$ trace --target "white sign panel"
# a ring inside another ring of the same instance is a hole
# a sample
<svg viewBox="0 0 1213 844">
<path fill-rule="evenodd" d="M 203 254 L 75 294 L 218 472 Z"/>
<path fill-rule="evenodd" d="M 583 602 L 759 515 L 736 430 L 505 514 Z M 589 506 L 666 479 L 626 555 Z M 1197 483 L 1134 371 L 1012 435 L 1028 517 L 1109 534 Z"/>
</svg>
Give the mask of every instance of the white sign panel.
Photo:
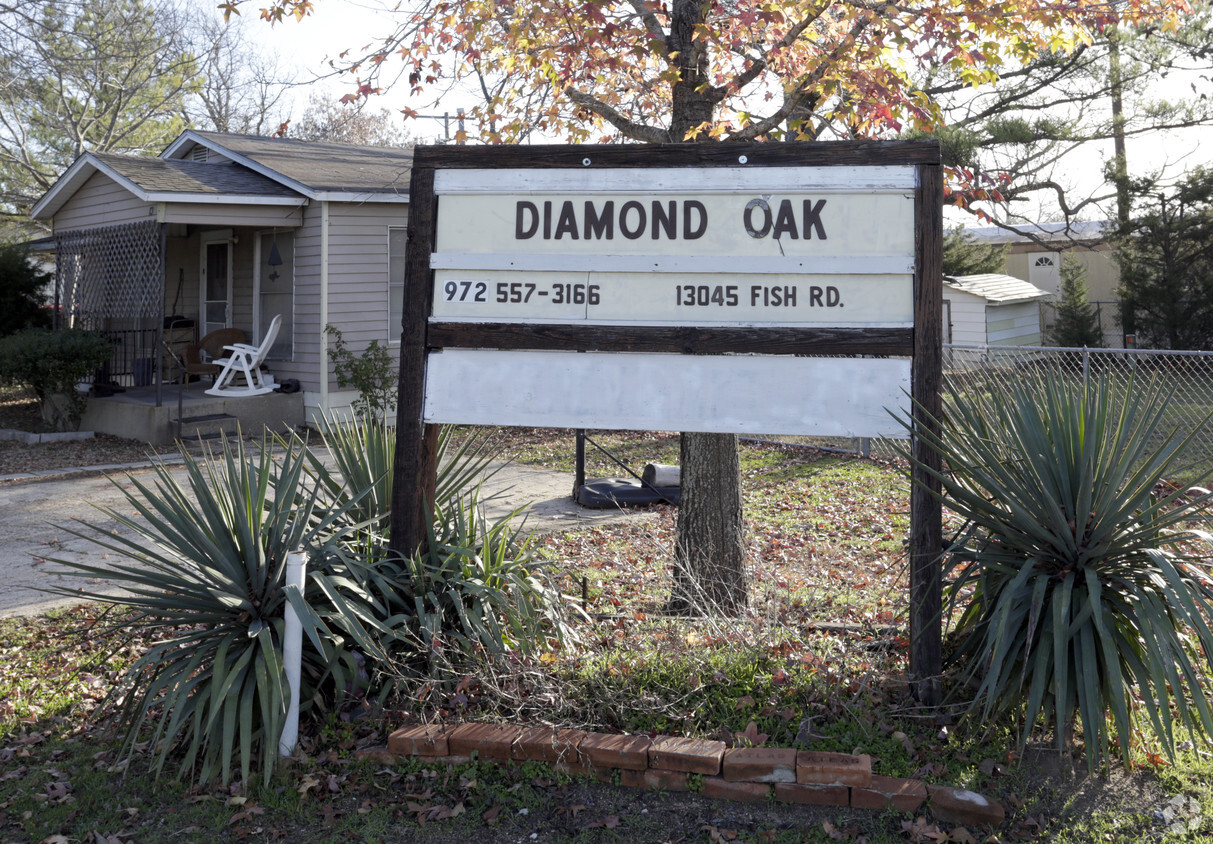
<svg viewBox="0 0 1213 844">
<path fill-rule="evenodd" d="M 734 196 L 683 194 L 653 196 L 647 193 L 628 195 L 459 195 L 440 197 L 436 252 L 592 255 L 657 255 L 690 254 L 737 257 L 784 256 L 808 257 L 913 255 L 913 192 L 895 194 L 749 193 Z"/>
<path fill-rule="evenodd" d="M 816 434 L 828 436 L 905 436 L 886 408 L 907 412 L 911 361 L 903 359 L 814 358 L 786 356 L 691 356 L 687 355 L 450 349 L 428 355 L 423 420 L 428 423 L 719 432 L 726 431 L 747 434 Z"/>
<path fill-rule="evenodd" d="M 710 170 L 506 171 L 440 172 L 434 186 L 438 197 L 435 252 L 430 256 L 435 275 L 433 319 L 448 321 L 571 321 L 612 324 L 729 325 L 801 325 L 853 327 L 903 327 L 911 324 L 915 245 L 913 217 L 913 168 L 887 168 L 781 168 Z"/>
<path fill-rule="evenodd" d="M 603 324 L 753 324 L 861 326 L 895 323 L 910 326 L 913 317 L 912 278 L 896 275 L 816 275 L 794 274 L 742 275 L 675 273 L 637 273 L 469 271 L 444 270 L 435 272 L 434 319 L 446 321 L 543 322 L 587 322 Z"/>
</svg>

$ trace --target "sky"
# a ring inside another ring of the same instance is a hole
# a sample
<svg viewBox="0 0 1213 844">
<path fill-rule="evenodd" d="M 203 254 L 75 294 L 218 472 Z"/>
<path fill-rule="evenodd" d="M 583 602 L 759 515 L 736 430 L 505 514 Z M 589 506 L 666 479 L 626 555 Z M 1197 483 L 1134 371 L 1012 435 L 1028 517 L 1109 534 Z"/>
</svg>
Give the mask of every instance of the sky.
<svg viewBox="0 0 1213 844">
<path fill-rule="evenodd" d="M 317 0 L 313 14 L 296 23 L 293 19 L 272 27 L 257 19 L 258 0 L 252 0 L 244 15 L 249 40 L 277 53 L 281 62 L 298 82 L 311 80 L 328 70 L 326 60 L 347 49 L 356 50 L 391 31 L 393 16 L 389 10 L 396 0 Z M 1132 174 L 1139 174 L 1168 165 L 1176 172 L 1213 162 L 1213 128 L 1129 140 L 1127 156 Z M 442 112 L 454 115 L 459 106 L 470 107 L 472 102 L 451 94 L 436 108 L 429 99 L 410 98 L 401 84 L 370 103 L 372 108 L 412 108 L 432 117 L 409 124 L 409 133 L 420 140 L 437 140 L 443 131 Z M 1060 176 L 1089 191 L 1100 184 L 1103 164 L 1112 154 L 1111 143 L 1090 146 L 1071 158 Z M 346 80 L 331 79 L 318 83 L 335 98 L 349 89 L 342 85 Z M 1189 81 L 1173 78 L 1161 83 L 1169 96 L 1183 93 Z M 965 212 L 948 212 L 949 223 L 981 224 Z M 308 98 L 309 89 L 302 89 L 297 96 L 294 116 L 297 120 Z M 1036 214 L 1042 221 L 1051 215 L 1048 207 L 1039 207 Z"/>
<path fill-rule="evenodd" d="M 258 0 L 253 0 L 242 16 L 250 42 L 261 44 L 276 53 L 281 64 L 294 82 L 305 83 L 331 72 L 327 62 L 347 49 L 356 51 L 392 30 L 393 15 L 383 10 L 395 3 L 378 3 L 373 0 L 318 0 L 313 13 L 299 22 L 292 19 L 272 26 L 257 18 Z M 470 107 L 471 102 L 461 102 L 455 97 L 447 97 L 439 110 L 432 106 L 432 98 L 411 98 L 402 84 L 371 100 L 370 107 L 394 109 L 411 108 L 428 115 L 441 115 L 445 110 L 453 116 L 460 106 Z M 441 133 L 443 120 L 427 119 L 408 126 L 411 136 L 429 139 Z M 314 87 L 338 98 L 349 90 L 349 76 L 319 80 Z M 296 94 L 293 116 L 297 120 L 306 105 L 312 87 L 304 87 Z"/>
</svg>

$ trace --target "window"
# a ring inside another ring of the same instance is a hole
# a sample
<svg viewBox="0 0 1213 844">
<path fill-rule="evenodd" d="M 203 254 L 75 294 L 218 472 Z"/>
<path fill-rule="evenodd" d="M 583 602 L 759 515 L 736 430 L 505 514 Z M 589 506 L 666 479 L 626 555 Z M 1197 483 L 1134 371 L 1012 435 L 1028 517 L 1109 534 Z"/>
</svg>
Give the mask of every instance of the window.
<svg viewBox="0 0 1213 844">
<path fill-rule="evenodd" d="M 388 295 L 389 310 L 388 337 L 390 342 L 396 343 L 400 341 L 404 299 L 405 279 L 406 228 L 390 227 L 388 231 L 389 246 Z"/>
<path fill-rule="evenodd" d="M 1042 256 L 1037 258 L 1034 264 L 1035 267 L 1051 267 L 1055 266 L 1054 259 L 1050 256 Z"/>
<path fill-rule="evenodd" d="M 262 232 L 257 235 L 257 263 L 258 289 L 257 316 L 257 341 L 264 337 L 274 317 L 281 314 L 282 320 L 277 338 L 267 356 L 270 360 L 292 360 L 293 354 L 294 232 Z"/>
</svg>

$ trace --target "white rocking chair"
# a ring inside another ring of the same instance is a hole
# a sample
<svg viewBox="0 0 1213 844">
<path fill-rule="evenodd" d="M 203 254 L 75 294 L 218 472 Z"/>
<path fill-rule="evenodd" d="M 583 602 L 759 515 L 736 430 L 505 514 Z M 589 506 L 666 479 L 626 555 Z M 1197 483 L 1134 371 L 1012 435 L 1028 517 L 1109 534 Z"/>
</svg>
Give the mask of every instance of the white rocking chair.
<svg viewBox="0 0 1213 844">
<path fill-rule="evenodd" d="M 281 314 L 274 317 L 260 345 L 238 344 L 223 346 L 232 353 L 227 357 L 216 359 L 212 362 L 222 367 L 212 387 L 204 391 L 208 395 L 227 397 L 246 397 L 265 394 L 273 391 L 276 387 L 271 383 L 267 384 L 260 371 L 260 367 L 277 337 L 281 323 Z M 237 375 L 243 375 L 246 383 L 245 387 L 234 387 L 232 384 Z"/>
</svg>

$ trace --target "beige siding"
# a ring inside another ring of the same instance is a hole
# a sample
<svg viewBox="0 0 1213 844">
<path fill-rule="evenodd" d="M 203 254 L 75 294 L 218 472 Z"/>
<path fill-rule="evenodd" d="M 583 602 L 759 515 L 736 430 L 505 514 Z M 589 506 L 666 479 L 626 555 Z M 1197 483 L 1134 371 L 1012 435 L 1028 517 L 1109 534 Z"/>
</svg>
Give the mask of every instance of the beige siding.
<svg viewBox="0 0 1213 844">
<path fill-rule="evenodd" d="M 171 315 L 179 315 L 194 319 L 196 323 L 200 315 L 199 311 L 200 247 L 197 232 L 190 237 L 174 236 L 170 233 L 166 240 L 166 254 L 165 313 Z"/>
<path fill-rule="evenodd" d="M 169 203 L 160 205 L 159 217 L 162 222 L 221 227 L 244 226 L 266 228 L 299 226 L 302 220 L 302 209 L 298 207 L 242 205 L 199 203 Z"/>
<path fill-rule="evenodd" d="M 1106 243 L 1096 247 L 1079 247 L 1061 253 L 1062 262 L 1068 256 L 1074 256 L 1087 270 L 1087 283 L 1090 301 L 1118 301 L 1119 269 L 1115 261 L 1112 247 Z M 1034 244 L 1017 244 L 1006 260 L 1006 273 L 1030 282 L 1029 253 L 1042 253 L 1041 247 Z"/>
<path fill-rule="evenodd" d="M 330 206 L 329 322 L 340 330 L 347 345 L 356 353 L 375 339 L 382 345 L 398 336 L 398 328 L 393 332 L 388 324 L 388 228 L 407 226 L 407 206 L 399 204 L 366 203 L 362 204 L 334 204 Z M 333 379 L 329 389 L 338 390 Z M 391 346 L 394 355 L 398 347 L 394 342 Z"/>
<path fill-rule="evenodd" d="M 294 352 L 292 361 L 275 363 L 274 371 L 277 379 L 292 378 L 300 381 L 302 389 L 308 392 L 317 392 L 320 386 L 320 274 L 322 205 L 317 201 L 304 209 L 303 225 L 295 231 Z"/>
<path fill-rule="evenodd" d="M 245 329 L 249 336 L 251 342 L 259 342 L 261 338 L 254 324 L 253 314 L 254 238 L 252 229 L 238 229 L 234 231 L 237 242 L 233 245 L 232 260 L 232 324 Z M 279 365 L 279 361 L 274 361 L 272 365 L 276 372 Z"/>
<path fill-rule="evenodd" d="M 1073 253 L 1087 270 L 1086 278 L 1088 289 L 1089 300 L 1107 302 L 1120 300 L 1117 291 L 1119 284 L 1119 270 L 1110 248 L 1104 247 L 1096 250 L 1080 249 Z"/>
<path fill-rule="evenodd" d="M 53 223 L 56 232 L 142 221 L 155 214 L 154 206 L 140 200 L 108 177 L 100 173 L 94 173 L 64 204 L 54 216 Z"/>
</svg>

